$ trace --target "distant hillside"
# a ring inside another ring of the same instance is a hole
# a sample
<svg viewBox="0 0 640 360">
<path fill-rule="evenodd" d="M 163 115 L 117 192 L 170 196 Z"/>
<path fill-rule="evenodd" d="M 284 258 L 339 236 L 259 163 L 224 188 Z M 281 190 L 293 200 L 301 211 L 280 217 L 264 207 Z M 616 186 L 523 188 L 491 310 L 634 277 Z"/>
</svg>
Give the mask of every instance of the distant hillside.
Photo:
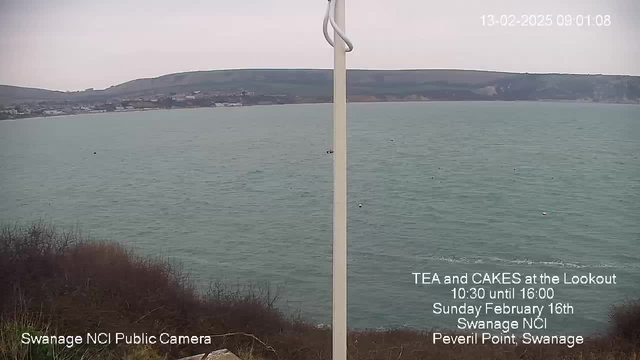
<svg viewBox="0 0 640 360">
<path fill-rule="evenodd" d="M 18 102 L 24 102 L 48 100 L 63 100 L 67 97 L 67 93 L 55 91 L 33 88 L 18 87 L 16 86 L 0 85 L 0 104 L 5 104 L 13 101 Z"/>
<path fill-rule="evenodd" d="M 528 74 L 465 70 L 348 70 L 348 94 L 350 101 L 454 100 L 569 100 L 620 103 L 640 103 L 640 76 L 549 74 Z M 248 69 L 236 70 L 201 71 L 171 74 L 154 78 L 133 80 L 102 90 L 91 90 L 75 92 L 61 92 L 0 85 L 0 104 L 15 104 L 46 100 L 59 101 L 88 102 L 162 94 L 183 93 L 198 90 L 204 92 L 247 91 L 269 95 L 286 95 L 296 97 L 302 102 L 315 102 L 330 101 L 332 94 L 332 70 L 318 69 Z"/>
</svg>

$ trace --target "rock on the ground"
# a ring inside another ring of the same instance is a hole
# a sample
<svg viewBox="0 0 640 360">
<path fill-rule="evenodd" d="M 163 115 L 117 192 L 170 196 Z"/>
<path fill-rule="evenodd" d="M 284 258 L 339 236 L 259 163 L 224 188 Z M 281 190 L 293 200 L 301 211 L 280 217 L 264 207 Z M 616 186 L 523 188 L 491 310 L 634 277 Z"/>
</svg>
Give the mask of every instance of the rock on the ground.
<svg viewBox="0 0 640 360">
<path fill-rule="evenodd" d="M 197 355 L 195 355 L 180 359 L 178 360 L 241 360 L 234 354 L 226 349 L 221 349 L 209 353 L 205 353 Z"/>
</svg>

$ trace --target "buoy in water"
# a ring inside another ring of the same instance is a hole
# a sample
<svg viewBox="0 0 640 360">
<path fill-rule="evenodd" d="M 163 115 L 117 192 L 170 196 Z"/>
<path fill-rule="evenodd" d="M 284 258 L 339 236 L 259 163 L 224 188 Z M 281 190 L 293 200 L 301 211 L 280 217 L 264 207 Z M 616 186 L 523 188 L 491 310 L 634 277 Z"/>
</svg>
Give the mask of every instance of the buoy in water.
<svg viewBox="0 0 640 360">
<path fill-rule="evenodd" d="M 362 206 L 361 202 L 358 206 L 360 209 Z"/>
</svg>

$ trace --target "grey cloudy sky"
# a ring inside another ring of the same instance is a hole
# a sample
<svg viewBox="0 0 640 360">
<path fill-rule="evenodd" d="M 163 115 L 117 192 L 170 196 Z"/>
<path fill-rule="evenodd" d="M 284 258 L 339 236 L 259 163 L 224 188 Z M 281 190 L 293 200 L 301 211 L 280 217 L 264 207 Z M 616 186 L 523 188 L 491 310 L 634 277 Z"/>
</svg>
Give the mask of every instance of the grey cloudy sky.
<svg viewBox="0 0 640 360">
<path fill-rule="evenodd" d="M 326 0 L 189 0 L 0 0 L 0 84 L 67 90 L 77 90 L 90 87 L 103 88 L 133 79 L 183 71 L 240 68 L 332 68 L 332 50 L 322 37 L 321 26 Z M 476 69 L 527 72 L 595 73 L 640 75 L 640 0 L 347 0 L 347 32 L 357 48 L 348 56 L 348 67 L 372 69 L 440 68 Z M 483 14 L 503 15 L 550 14 L 555 20 L 558 14 L 591 16 L 592 21 L 597 14 L 612 16 L 609 27 L 558 27 L 484 27 L 481 18 Z"/>
</svg>

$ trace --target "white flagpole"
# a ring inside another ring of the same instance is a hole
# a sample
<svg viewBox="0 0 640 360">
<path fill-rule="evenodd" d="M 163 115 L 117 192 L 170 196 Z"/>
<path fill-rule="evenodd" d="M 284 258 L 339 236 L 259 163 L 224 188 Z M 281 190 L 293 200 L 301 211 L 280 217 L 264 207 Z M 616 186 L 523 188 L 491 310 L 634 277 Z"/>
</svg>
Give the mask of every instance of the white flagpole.
<svg viewBox="0 0 640 360">
<path fill-rule="evenodd" d="M 323 23 L 323 30 L 324 36 L 328 43 L 334 47 L 334 78 L 333 107 L 333 136 L 334 178 L 333 231 L 333 307 L 332 330 L 333 360 L 347 360 L 347 133 L 346 110 L 346 52 L 353 51 L 353 44 L 344 33 L 345 21 L 345 0 L 329 0 Z M 334 28 L 334 36 L 332 40 L 328 33 L 328 27 L 329 23 Z"/>
<path fill-rule="evenodd" d="M 333 241 L 333 320 L 332 328 L 333 334 L 333 360 L 347 360 L 347 134 L 346 111 L 346 52 L 345 43 L 339 34 L 337 29 L 334 29 L 334 91 L 333 96 L 334 164 L 334 196 Z M 345 0 L 331 0 L 335 2 L 334 18 L 338 28 L 344 31 L 345 27 Z"/>
</svg>

